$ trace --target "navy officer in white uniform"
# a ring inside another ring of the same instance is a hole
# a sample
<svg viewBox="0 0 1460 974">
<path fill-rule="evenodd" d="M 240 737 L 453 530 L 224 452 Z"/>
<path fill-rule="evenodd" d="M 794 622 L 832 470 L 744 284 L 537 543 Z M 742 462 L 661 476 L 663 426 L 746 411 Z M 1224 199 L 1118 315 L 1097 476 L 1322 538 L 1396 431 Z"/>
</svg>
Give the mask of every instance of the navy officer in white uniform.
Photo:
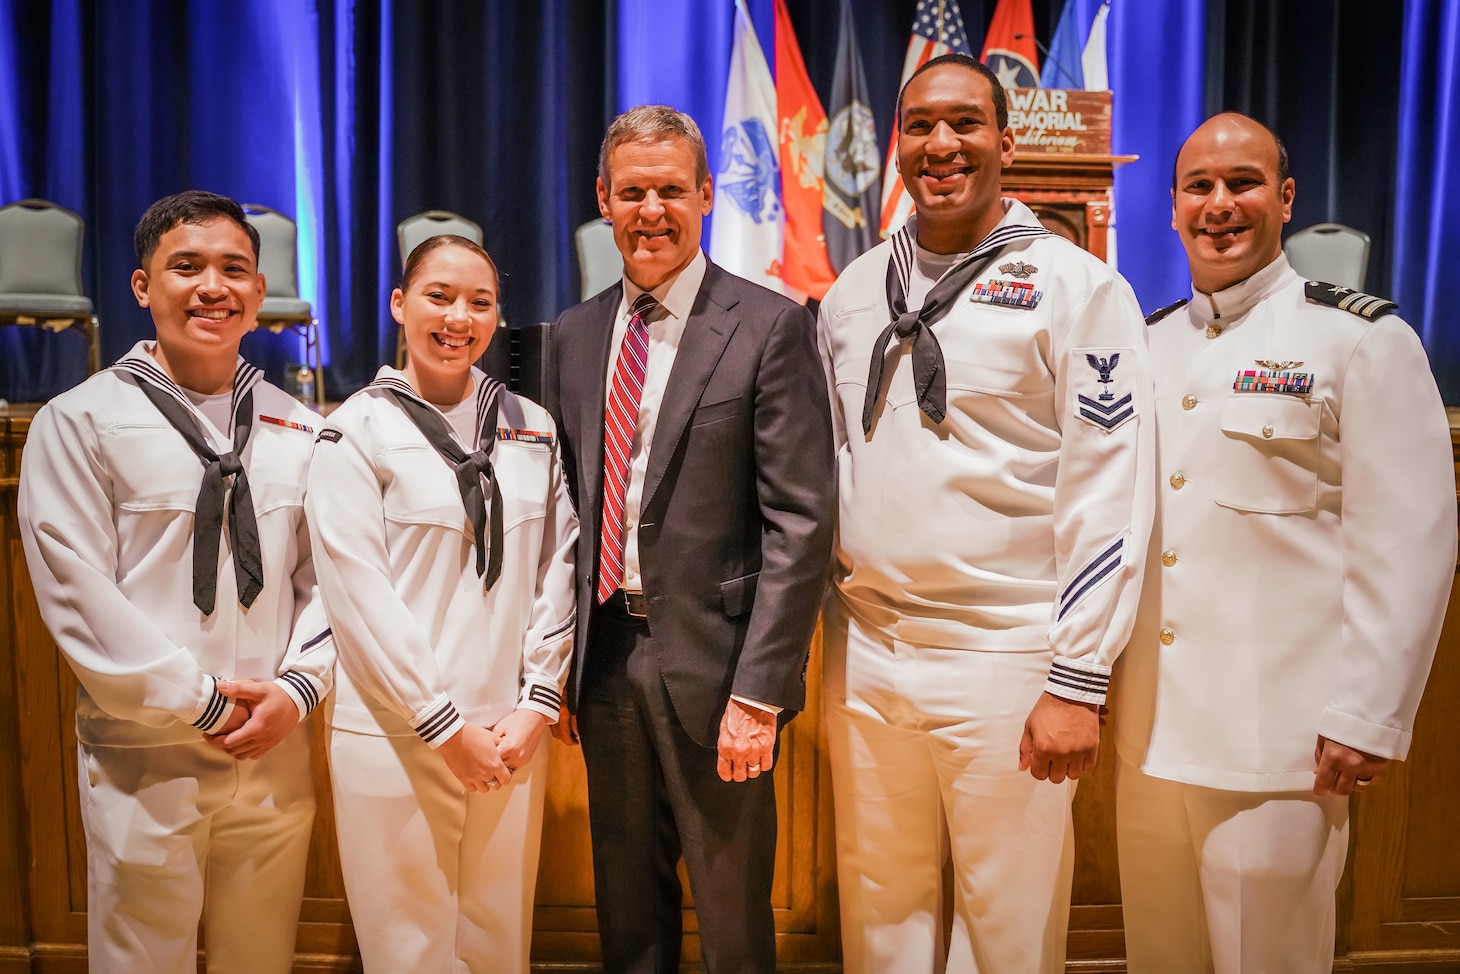
<svg viewBox="0 0 1460 974">
<path fill-rule="evenodd" d="M 1284 149 L 1265 126 L 1240 114 L 1221 114 L 1200 125 L 1178 153 L 1173 182 L 1173 225 L 1187 253 L 1193 284 L 1189 299 L 1153 315 L 1148 335 L 1156 382 L 1159 471 L 1157 519 L 1134 638 L 1117 667 L 1112 708 L 1120 757 L 1118 836 L 1129 968 L 1135 974 L 1217 971 L 1309 972 L 1332 969 L 1336 890 L 1347 849 L 1349 796 L 1375 782 L 1389 761 L 1404 758 L 1456 568 L 1456 499 L 1448 423 L 1420 341 L 1389 302 L 1337 285 L 1306 281 L 1289 266 L 1280 245 L 1295 193 Z"/>
</svg>

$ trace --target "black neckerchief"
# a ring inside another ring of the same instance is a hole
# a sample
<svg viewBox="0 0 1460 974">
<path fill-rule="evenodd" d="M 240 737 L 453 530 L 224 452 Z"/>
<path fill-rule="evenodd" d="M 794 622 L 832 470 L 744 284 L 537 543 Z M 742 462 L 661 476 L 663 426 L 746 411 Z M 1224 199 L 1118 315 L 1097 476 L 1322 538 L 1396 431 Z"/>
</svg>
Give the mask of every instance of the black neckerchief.
<svg viewBox="0 0 1460 974">
<path fill-rule="evenodd" d="M 503 387 L 497 380 L 483 376 L 477 390 L 478 437 L 475 451 L 467 453 L 452 436 L 449 425 L 439 411 L 426 404 L 404 379 L 386 375 L 371 384 L 390 392 L 407 416 L 443 458 L 453 465 L 464 508 L 472 525 L 476 554 L 476 572 L 484 580 L 484 590 L 490 590 L 501 574 L 504 530 L 501 491 L 490 460 L 490 455 L 497 440 L 498 394 Z M 483 487 L 483 480 L 490 491 L 490 519 Z M 487 537 L 488 519 L 490 532 L 489 543 Z"/>
<path fill-rule="evenodd" d="M 1043 226 L 1007 225 L 996 227 L 961 261 L 946 272 L 928 293 L 922 307 L 914 312 L 907 309 L 906 301 L 915 255 L 915 222 L 910 222 L 891 237 L 892 251 L 886 271 L 886 295 L 893 319 L 873 345 L 862 419 L 864 434 L 871 432 L 884 369 L 886 348 L 894 333 L 901 339 L 912 337 L 912 358 L 914 384 L 920 409 L 935 423 L 942 423 L 946 414 L 946 378 L 942 350 L 930 327 L 947 315 L 959 297 L 1006 245 L 1018 239 L 1051 235 Z"/>
<path fill-rule="evenodd" d="M 263 588 L 263 568 L 256 516 L 242 456 L 251 432 L 253 413 L 253 387 L 260 380 L 261 372 L 240 359 L 235 371 L 232 400 L 233 414 L 232 451 L 221 456 L 212 448 L 191 402 L 164 370 L 149 358 L 133 357 L 122 358 L 113 368 L 127 374 L 195 452 L 205 468 L 195 507 L 193 551 L 193 602 L 205 616 L 211 615 L 216 605 L 217 572 L 224 513 L 226 507 L 240 605 L 248 609 Z M 230 475 L 233 480 L 230 488 L 224 484 Z"/>
</svg>

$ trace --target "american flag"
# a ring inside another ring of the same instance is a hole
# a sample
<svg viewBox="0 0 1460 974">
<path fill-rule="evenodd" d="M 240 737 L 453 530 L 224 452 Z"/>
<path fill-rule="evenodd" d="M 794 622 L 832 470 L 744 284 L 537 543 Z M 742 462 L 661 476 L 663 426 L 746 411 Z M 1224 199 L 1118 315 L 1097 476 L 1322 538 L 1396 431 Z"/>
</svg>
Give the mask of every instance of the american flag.
<svg viewBox="0 0 1460 974">
<path fill-rule="evenodd" d="M 964 54 L 973 57 L 957 0 L 919 0 L 916 11 L 899 86 L 900 91 L 916 70 L 933 58 L 949 53 Z M 911 212 L 912 205 L 895 165 L 897 133 L 894 127 L 885 165 L 882 198 L 880 233 L 883 239 L 902 227 Z"/>
</svg>

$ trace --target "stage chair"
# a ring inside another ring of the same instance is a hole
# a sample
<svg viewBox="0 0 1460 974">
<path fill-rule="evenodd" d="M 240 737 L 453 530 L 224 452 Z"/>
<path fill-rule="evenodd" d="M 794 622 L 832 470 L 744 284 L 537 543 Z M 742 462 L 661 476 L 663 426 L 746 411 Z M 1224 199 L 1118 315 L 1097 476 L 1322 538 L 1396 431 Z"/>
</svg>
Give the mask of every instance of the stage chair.
<svg viewBox="0 0 1460 974">
<path fill-rule="evenodd" d="M 581 279 L 580 299 L 585 300 L 619 281 L 623 273 L 622 257 L 614 241 L 611 224 L 601 219 L 596 219 L 580 225 L 574 233 Z"/>
<path fill-rule="evenodd" d="M 397 225 L 397 239 L 402 269 L 411 252 L 428 238 L 440 235 L 455 235 L 465 237 L 481 246 L 484 239 L 481 227 L 476 223 L 451 211 L 441 210 L 429 210 L 404 219 Z M 404 369 L 407 355 L 403 330 L 397 327 L 396 369 Z"/>
<path fill-rule="evenodd" d="M 78 215 L 54 203 L 39 199 L 28 199 L 0 208 L 0 326 L 39 326 L 56 333 L 78 325 L 86 335 L 88 375 L 100 370 L 99 322 L 92 301 L 82 292 L 81 275 L 84 223 Z"/>
<path fill-rule="evenodd" d="M 296 262 L 297 256 L 297 226 L 293 219 L 267 206 L 256 204 L 243 204 L 246 218 L 259 232 L 261 240 L 259 270 L 265 275 L 267 290 L 258 315 L 258 325 L 278 335 L 286 327 L 301 335 L 305 341 L 305 364 L 314 372 L 314 404 L 324 404 L 325 398 L 319 327 L 309 302 L 299 296 Z"/>
<path fill-rule="evenodd" d="M 1310 280 L 1316 280 L 1364 291 L 1370 248 L 1370 237 L 1362 231 L 1336 223 L 1320 223 L 1291 234 L 1287 239 L 1283 248 L 1292 267 L 1301 275 Z"/>
</svg>

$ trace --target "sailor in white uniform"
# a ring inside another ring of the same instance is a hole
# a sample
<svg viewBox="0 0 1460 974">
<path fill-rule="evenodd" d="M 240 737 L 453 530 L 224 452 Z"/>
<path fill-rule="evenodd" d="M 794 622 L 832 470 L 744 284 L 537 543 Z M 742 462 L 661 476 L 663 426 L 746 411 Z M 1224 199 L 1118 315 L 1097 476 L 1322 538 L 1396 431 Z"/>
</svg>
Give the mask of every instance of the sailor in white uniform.
<svg viewBox="0 0 1460 974">
<path fill-rule="evenodd" d="M 1000 196 L 1000 173 L 1014 155 L 1002 88 L 981 64 L 958 56 L 932 61 L 904 88 L 897 159 L 917 212 L 908 226 L 845 270 L 820 307 L 819 336 L 829 376 L 838 449 L 838 536 L 834 586 L 825 614 L 826 724 L 832 764 L 845 963 L 847 972 L 943 971 L 941 872 L 952 852 L 955 914 L 947 971 L 1063 971 L 1073 852 L 1071 809 L 1075 780 L 1094 766 L 1108 675 L 1133 622 L 1151 514 L 1154 446 L 1149 417 L 1151 395 L 1140 313 L 1131 289 L 1109 266 L 1045 229 L 1026 205 Z"/>
<path fill-rule="evenodd" d="M 405 329 L 410 362 L 404 372 L 387 367 L 333 413 L 314 450 L 307 501 L 326 607 L 340 650 L 338 689 L 329 716 L 338 837 L 347 897 L 367 972 L 527 972 L 548 752 L 538 749 L 545 728 L 557 718 L 574 633 L 573 552 L 578 527 L 562 474 L 554 426 L 547 412 L 472 367 L 496 329 L 497 272 L 484 251 L 463 237 L 434 237 L 412 253 L 391 308 Z"/>
<path fill-rule="evenodd" d="M 1308 972 L 1332 969 L 1336 891 L 1347 851 L 1349 794 L 1370 785 L 1389 760 L 1404 758 L 1456 568 L 1456 499 L 1448 423 L 1420 341 L 1387 300 L 1298 277 L 1280 249 L 1294 194 L 1285 152 L 1271 132 L 1246 116 L 1224 113 L 1199 126 L 1177 156 L 1172 223 L 1187 252 L 1194 286 L 1189 300 L 1153 315 L 1148 333 L 1156 383 L 1159 454 L 1158 511 L 1136 630 L 1117 667 L 1112 711 L 1121 763 L 1117 822 L 1129 968 L 1135 974 L 1199 972 Z"/>
<path fill-rule="evenodd" d="M 195 972 L 198 929 L 202 917 L 209 969 L 287 972 L 292 966 L 314 801 L 307 730 L 299 724 L 330 690 L 335 652 L 317 594 L 303 509 L 304 479 L 317 418 L 237 357 L 238 340 L 253 326 L 265 284 L 256 270 L 258 239 L 236 202 L 192 191 L 157 202 L 143 217 L 136 234 L 139 262 L 132 288 L 156 324 L 157 341 L 139 343 L 116 364 L 42 407 L 30 428 L 21 468 L 19 502 L 21 535 L 42 616 L 80 683 L 76 712 L 81 810 L 88 851 L 88 952 L 91 971 Z"/>
</svg>

